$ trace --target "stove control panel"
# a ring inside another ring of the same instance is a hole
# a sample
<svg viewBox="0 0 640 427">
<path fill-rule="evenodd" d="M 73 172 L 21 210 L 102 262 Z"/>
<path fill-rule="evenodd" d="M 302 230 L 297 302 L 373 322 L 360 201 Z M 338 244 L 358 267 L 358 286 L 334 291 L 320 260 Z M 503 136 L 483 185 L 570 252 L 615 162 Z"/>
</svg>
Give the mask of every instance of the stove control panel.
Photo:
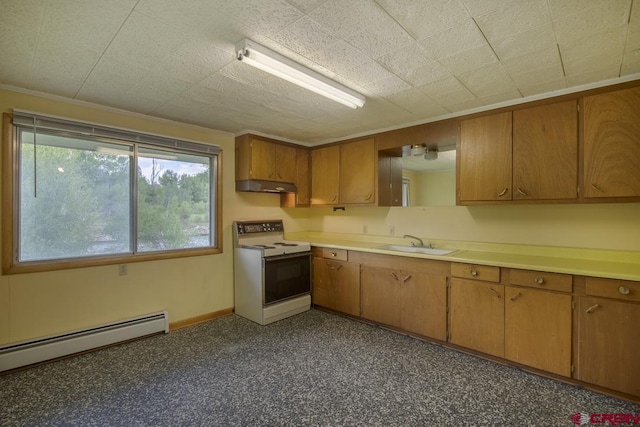
<svg viewBox="0 0 640 427">
<path fill-rule="evenodd" d="M 255 233 L 284 233 L 283 223 L 280 219 L 275 221 L 241 221 L 236 222 L 236 229 L 238 235 L 243 235 Z"/>
</svg>

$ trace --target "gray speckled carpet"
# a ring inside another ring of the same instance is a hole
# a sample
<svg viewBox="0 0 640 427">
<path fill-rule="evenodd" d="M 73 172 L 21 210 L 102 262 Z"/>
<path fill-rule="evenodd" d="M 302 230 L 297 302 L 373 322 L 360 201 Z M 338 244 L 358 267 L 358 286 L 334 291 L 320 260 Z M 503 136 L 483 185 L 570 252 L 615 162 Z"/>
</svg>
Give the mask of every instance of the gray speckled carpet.
<svg viewBox="0 0 640 427">
<path fill-rule="evenodd" d="M 316 310 L 307 312 L 264 327 L 234 315 L 187 328 L 17 372 L 0 376 L 0 426 L 7 426 L 327 426 L 423 426 L 446 425 L 571 426 L 570 416 L 575 413 L 640 413 L 640 406 L 532 375 L 513 368 L 499 365 L 379 328 Z"/>
</svg>

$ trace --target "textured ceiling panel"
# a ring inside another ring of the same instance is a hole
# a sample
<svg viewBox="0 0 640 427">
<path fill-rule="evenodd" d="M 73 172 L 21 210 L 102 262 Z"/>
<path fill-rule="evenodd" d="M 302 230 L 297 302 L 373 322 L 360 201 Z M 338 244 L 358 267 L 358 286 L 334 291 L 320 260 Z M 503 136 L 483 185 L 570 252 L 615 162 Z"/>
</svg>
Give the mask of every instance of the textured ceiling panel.
<svg viewBox="0 0 640 427">
<path fill-rule="evenodd" d="M 48 93 L 231 132 L 258 131 L 310 144 L 432 119 L 448 114 L 536 95 L 622 77 L 640 78 L 640 0 L 169 0 L 0 0 L 0 58 L 0 84 Z M 235 44 L 247 37 L 301 64 L 363 94 L 368 99 L 363 109 L 353 110 L 235 60 Z"/>
</svg>

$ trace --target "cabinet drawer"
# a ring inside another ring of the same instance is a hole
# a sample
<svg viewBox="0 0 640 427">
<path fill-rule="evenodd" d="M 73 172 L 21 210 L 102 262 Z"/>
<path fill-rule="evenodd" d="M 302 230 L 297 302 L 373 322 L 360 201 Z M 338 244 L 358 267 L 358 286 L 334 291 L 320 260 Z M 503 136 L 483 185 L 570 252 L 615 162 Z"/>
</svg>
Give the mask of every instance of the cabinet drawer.
<svg viewBox="0 0 640 427">
<path fill-rule="evenodd" d="M 322 258 L 334 259 L 344 261 L 348 261 L 348 251 L 345 249 L 320 248 L 319 248 L 320 252 Z"/>
<path fill-rule="evenodd" d="M 567 274 L 562 274 L 524 270 L 510 269 L 509 284 L 515 285 L 543 289 L 565 292 L 572 292 L 572 276 Z"/>
<path fill-rule="evenodd" d="M 500 282 L 500 267 L 455 263 L 451 263 L 451 275 L 455 277 L 487 281 L 492 282 Z"/>
<path fill-rule="evenodd" d="M 630 301 L 636 301 L 640 302 L 640 282 L 610 279 L 587 277 L 586 280 L 586 294 L 588 295 L 604 297 Z"/>
</svg>

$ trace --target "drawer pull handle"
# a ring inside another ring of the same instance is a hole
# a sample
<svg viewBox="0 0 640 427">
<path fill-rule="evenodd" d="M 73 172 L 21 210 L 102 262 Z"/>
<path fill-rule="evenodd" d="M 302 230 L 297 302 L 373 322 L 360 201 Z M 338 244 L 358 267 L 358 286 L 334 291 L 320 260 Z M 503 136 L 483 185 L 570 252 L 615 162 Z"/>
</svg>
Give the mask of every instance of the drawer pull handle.
<svg viewBox="0 0 640 427">
<path fill-rule="evenodd" d="M 332 198 L 332 202 L 335 202 L 337 199 L 337 195 L 336 195 Z"/>
<path fill-rule="evenodd" d="M 368 201 L 372 198 L 373 194 L 372 195 L 371 193 L 367 195 L 365 199 L 367 201 Z"/>
<path fill-rule="evenodd" d="M 410 279 L 411 279 L 412 276 L 411 275 L 407 275 L 402 281 L 404 283 L 405 283 Z"/>
<path fill-rule="evenodd" d="M 596 304 L 592 306 L 587 308 L 585 311 L 587 314 L 591 313 L 595 311 L 601 307 L 599 304 Z"/>
<path fill-rule="evenodd" d="M 599 192 L 603 192 L 604 191 L 595 184 L 591 184 L 592 188 L 593 188 L 597 191 Z"/>
<path fill-rule="evenodd" d="M 618 290 L 619 290 L 620 294 L 624 295 L 628 295 L 630 294 L 630 290 L 629 288 L 625 286 L 620 286 Z"/>
<path fill-rule="evenodd" d="M 500 197 L 504 196 L 507 192 L 508 191 L 508 187 L 506 187 L 496 196 Z"/>
<path fill-rule="evenodd" d="M 397 281 L 399 280 L 399 279 L 395 272 L 392 272 L 390 273 L 393 278 Z"/>
<path fill-rule="evenodd" d="M 534 278 L 535 283 L 541 285 L 545 283 L 544 277 L 538 276 Z"/>
<path fill-rule="evenodd" d="M 524 191 L 518 187 L 517 190 L 518 193 L 522 196 L 527 196 L 528 194 Z"/>
<path fill-rule="evenodd" d="M 334 257 L 338 256 L 337 255 L 337 253 L 335 252 L 331 252 L 331 256 Z"/>
<path fill-rule="evenodd" d="M 514 301 L 519 298 L 522 294 L 518 292 L 509 298 L 511 299 L 509 300 Z"/>
<path fill-rule="evenodd" d="M 470 275 L 475 277 L 476 275 L 477 277 L 478 273 L 475 269 L 471 269 L 473 270 L 470 270 Z"/>
<path fill-rule="evenodd" d="M 489 288 L 492 293 L 493 293 L 495 297 L 500 298 L 500 294 L 494 289 L 493 288 Z"/>
</svg>

